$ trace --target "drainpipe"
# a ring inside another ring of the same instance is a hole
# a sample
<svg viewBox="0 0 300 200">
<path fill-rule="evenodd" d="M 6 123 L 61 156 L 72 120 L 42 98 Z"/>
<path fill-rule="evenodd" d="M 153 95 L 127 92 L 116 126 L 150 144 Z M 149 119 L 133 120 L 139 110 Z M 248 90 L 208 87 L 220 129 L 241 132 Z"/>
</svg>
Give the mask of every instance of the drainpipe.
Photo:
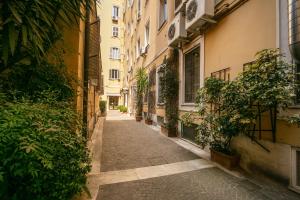
<svg viewBox="0 0 300 200">
<path fill-rule="evenodd" d="M 89 50 L 90 30 L 90 8 L 89 1 L 86 1 L 86 10 L 85 29 L 85 39 L 84 58 L 84 78 L 83 97 L 83 125 L 86 126 L 86 130 L 84 131 L 83 135 L 87 140 L 88 138 L 89 129 L 88 124 L 88 93 L 89 73 Z"/>
</svg>

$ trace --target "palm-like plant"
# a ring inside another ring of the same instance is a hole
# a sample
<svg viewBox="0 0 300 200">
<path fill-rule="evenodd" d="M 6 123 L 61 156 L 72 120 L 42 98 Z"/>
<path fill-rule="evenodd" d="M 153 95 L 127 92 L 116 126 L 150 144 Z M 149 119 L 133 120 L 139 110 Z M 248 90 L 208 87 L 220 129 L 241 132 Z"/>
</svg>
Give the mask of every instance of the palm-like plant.
<svg viewBox="0 0 300 200">
<path fill-rule="evenodd" d="M 62 31 L 61 25 L 69 25 L 77 21 L 77 19 L 84 17 L 84 7 L 89 8 L 94 0 L 53 0 L 49 1 L 41 0 L 1 0 L 0 5 L 0 73 L 14 65 L 21 63 L 22 64 L 29 64 L 32 62 L 39 62 L 53 43 L 59 39 Z"/>
<path fill-rule="evenodd" d="M 137 101 L 136 116 L 140 117 L 141 115 L 142 117 L 143 107 L 143 97 L 147 89 L 148 83 L 148 78 L 147 73 L 145 68 L 141 67 L 139 68 L 138 68 L 136 72 L 135 77 L 137 81 Z"/>
</svg>

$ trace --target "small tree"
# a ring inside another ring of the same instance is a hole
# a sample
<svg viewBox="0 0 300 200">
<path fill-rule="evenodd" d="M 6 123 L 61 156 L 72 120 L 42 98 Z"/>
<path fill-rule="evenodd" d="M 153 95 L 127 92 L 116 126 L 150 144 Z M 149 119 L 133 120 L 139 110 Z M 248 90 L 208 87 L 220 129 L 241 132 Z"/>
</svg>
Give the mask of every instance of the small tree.
<svg viewBox="0 0 300 200">
<path fill-rule="evenodd" d="M 159 70 L 163 70 L 163 75 L 160 80 L 162 92 L 162 98 L 164 99 L 166 115 L 166 128 L 173 133 L 176 133 L 177 129 L 178 113 L 178 95 L 179 87 L 178 74 L 176 62 L 177 55 L 172 55 L 169 59 L 165 59 L 164 62 L 165 66 Z"/>
<path fill-rule="evenodd" d="M 148 77 L 145 68 L 142 67 L 137 69 L 135 77 L 137 81 L 137 99 L 136 112 L 136 116 L 140 117 L 141 115 L 142 117 L 143 107 L 143 97 L 147 89 L 148 81 Z"/>
<path fill-rule="evenodd" d="M 260 119 L 260 115 L 265 112 L 270 111 L 270 115 L 274 115 L 274 120 L 278 119 L 276 114 L 279 109 L 283 109 L 292 103 L 295 87 L 293 79 L 294 78 L 292 65 L 285 62 L 278 49 L 267 49 L 257 53 L 255 61 L 246 65 L 244 70 L 233 82 L 226 82 L 212 77 L 205 80 L 205 86 L 198 91 L 197 99 L 199 115 L 204 118 L 198 127 L 197 142 L 204 147 L 209 144 L 214 150 L 229 154 L 233 153 L 230 146 L 232 138 L 242 133 L 246 133 L 250 130 L 249 128 L 256 124 Z M 274 136 L 273 141 L 275 141 L 276 124 L 272 121 L 271 123 Z M 297 122 L 297 118 L 294 118 L 293 122 Z"/>
</svg>

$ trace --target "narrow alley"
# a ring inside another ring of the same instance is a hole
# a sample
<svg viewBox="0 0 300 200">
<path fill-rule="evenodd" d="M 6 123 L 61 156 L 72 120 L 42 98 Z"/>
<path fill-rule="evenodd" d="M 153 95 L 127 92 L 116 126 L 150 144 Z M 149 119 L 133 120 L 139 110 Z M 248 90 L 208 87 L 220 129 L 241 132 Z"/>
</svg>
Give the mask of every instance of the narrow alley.
<svg viewBox="0 0 300 200">
<path fill-rule="evenodd" d="M 290 191 L 283 187 L 272 182 L 263 182 L 254 179 L 250 179 L 243 177 L 237 177 L 229 174 L 222 170 L 215 164 L 210 161 L 201 158 L 175 143 L 154 129 L 141 123 L 136 122 L 125 114 L 122 114 L 117 111 L 110 111 L 104 123 L 104 128 L 102 138 L 102 149 L 100 165 L 100 175 L 96 180 L 100 188 L 96 200 L 143 200 L 147 199 L 152 200 L 205 200 L 220 199 L 224 200 L 241 199 L 245 200 L 250 199 L 260 200 L 277 199 L 295 200 L 300 198 L 297 194 Z"/>
</svg>

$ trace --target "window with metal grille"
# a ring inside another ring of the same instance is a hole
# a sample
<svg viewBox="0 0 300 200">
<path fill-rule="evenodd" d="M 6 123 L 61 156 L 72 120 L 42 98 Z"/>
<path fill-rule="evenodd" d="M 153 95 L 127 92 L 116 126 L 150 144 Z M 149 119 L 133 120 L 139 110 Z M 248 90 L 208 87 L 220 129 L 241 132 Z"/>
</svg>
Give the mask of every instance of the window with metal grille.
<svg viewBox="0 0 300 200">
<path fill-rule="evenodd" d="M 156 76 L 157 76 L 156 80 L 157 86 L 156 90 L 157 88 L 157 105 L 162 105 L 164 103 L 164 99 L 162 95 L 162 91 L 161 80 L 163 77 L 164 73 L 161 71 L 164 67 L 163 65 L 165 64 L 163 64 L 161 65 L 157 68 Z"/>
<path fill-rule="evenodd" d="M 119 70 L 115 69 L 110 69 L 109 74 L 109 78 L 113 80 L 119 79 Z"/>
<path fill-rule="evenodd" d="M 300 105 L 300 64 L 297 64 L 296 67 L 295 72 L 296 76 L 295 74 L 296 78 L 296 87 L 297 85 L 296 90 L 296 96 L 295 103 L 298 105 Z"/>
<path fill-rule="evenodd" d="M 296 185 L 299 186 L 300 186 L 300 151 L 297 151 L 296 154 L 296 162 L 295 160 L 296 164 Z"/>
<path fill-rule="evenodd" d="M 157 116 L 157 124 L 160 126 L 164 124 L 164 117 L 160 116 Z"/>
<path fill-rule="evenodd" d="M 175 0 L 175 10 L 179 7 L 183 0 Z"/>
<path fill-rule="evenodd" d="M 230 68 L 227 68 L 211 73 L 211 77 L 213 77 L 217 78 L 221 80 L 228 81 L 230 81 Z"/>
<path fill-rule="evenodd" d="M 113 27 L 112 29 L 112 33 L 113 37 L 118 37 L 119 33 L 118 35 L 119 32 L 119 28 L 117 27 Z"/>
<path fill-rule="evenodd" d="M 116 47 L 112 47 L 110 51 L 110 58 L 113 59 L 120 59 L 120 49 Z"/>
<path fill-rule="evenodd" d="M 195 100 L 197 91 L 200 87 L 200 46 L 197 47 L 191 51 L 185 54 L 184 61 L 184 103 L 195 103 Z"/>
<path fill-rule="evenodd" d="M 196 130 L 197 126 L 195 125 L 190 126 L 186 126 L 182 124 L 182 130 L 181 137 L 190 141 L 195 142 L 196 142 L 195 136 L 196 134 Z"/>
</svg>

